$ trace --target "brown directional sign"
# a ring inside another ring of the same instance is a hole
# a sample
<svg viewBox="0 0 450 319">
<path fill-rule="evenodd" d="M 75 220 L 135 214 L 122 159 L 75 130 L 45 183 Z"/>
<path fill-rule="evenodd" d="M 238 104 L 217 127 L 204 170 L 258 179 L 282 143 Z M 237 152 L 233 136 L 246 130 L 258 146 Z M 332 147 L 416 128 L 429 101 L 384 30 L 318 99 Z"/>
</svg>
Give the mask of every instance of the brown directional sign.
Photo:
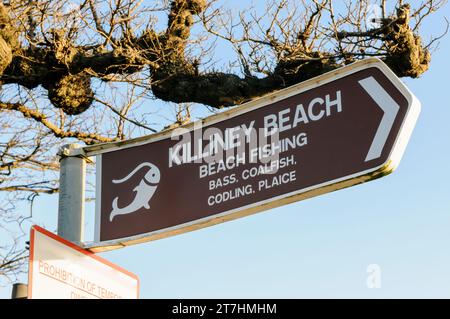
<svg viewBox="0 0 450 319">
<path fill-rule="evenodd" d="M 398 165 L 419 113 L 420 104 L 405 86 L 379 59 L 369 59 L 348 66 L 245 104 L 188 126 L 178 131 L 167 131 L 152 136 L 114 144 L 106 144 L 85 148 L 87 156 L 97 155 L 97 225 L 95 242 L 86 246 L 95 251 L 166 237 L 219 223 L 285 204 L 364 182 L 389 174 Z"/>
</svg>

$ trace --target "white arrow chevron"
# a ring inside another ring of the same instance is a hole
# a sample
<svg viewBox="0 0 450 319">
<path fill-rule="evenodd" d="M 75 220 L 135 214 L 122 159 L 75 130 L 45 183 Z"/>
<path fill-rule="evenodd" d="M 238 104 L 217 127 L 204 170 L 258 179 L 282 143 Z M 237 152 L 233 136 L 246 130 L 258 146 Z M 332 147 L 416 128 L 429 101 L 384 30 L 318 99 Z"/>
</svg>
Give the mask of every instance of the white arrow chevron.
<svg viewBox="0 0 450 319">
<path fill-rule="evenodd" d="M 394 100 L 372 76 L 359 81 L 359 83 L 363 88 L 384 112 L 384 114 L 376 133 L 365 160 L 365 162 L 375 159 L 381 156 L 382 151 L 392 127 L 395 119 L 400 107 Z"/>
</svg>

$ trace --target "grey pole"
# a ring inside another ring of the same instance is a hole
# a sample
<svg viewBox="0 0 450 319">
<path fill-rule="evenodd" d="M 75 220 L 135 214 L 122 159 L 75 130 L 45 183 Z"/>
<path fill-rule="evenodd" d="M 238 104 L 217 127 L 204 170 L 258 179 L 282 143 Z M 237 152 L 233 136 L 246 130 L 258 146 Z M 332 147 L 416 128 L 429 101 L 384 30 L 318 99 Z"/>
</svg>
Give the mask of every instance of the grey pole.
<svg viewBox="0 0 450 319">
<path fill-rule="evenodd" d="M 12 290 L 11 299 L 27 299 L 27 285 L 22 283 L 14 283 L 13 286 Z"/>
<path fill-rule="evenodd" d="M 78 144 L 69 144 L 62 147 L 59 154 L 61 158 L 60 161 L 60 186 L 59 197 L 58 220 L 58 235 L 74 243 L 81 243 L 84 235 L 84 204 L 86 161 L 82 156 L 69 156 L 72 152 L 82 147 Z"/>
</svg>

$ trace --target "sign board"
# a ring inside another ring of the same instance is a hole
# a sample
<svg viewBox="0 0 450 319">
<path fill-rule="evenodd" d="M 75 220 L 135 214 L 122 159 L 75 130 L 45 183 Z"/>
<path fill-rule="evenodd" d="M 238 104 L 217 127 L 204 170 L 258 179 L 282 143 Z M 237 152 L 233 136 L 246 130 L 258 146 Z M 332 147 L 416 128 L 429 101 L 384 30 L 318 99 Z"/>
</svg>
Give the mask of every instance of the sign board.
<svg viewBox="0 0 450 319">
<path fill-rule="evenodd" d="M 137 276 L 82 248 L 38 226 L 31 227 L 29 266 L 28 299 L 137 299 L 139 291 L 139 281 Z"/>
<path fill-rule="evenodd" d="M 395 74 L 379 59 L 367 59 L 279 91 L 174 131 L 165 131 L 151 136 L 123 142 L 84 147 L 85 156 L 97 156 L 96 241 L 86 246 L 94 252 L 174 235 L 230 220 L 289 203 L 375 179 L 391 173 L 399 163 L 420 111 L 420 103 Z"/>
</svg>

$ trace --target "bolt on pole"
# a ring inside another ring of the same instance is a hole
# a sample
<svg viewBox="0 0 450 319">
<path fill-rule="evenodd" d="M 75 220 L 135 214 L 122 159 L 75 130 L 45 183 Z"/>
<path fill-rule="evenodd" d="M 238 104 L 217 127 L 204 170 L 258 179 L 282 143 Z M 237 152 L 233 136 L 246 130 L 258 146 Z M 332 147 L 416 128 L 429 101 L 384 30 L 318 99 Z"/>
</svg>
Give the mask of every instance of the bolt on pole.
<svg viewBox="0 0 450 319">
<path fill-rule="evenodd" d="M 63 146 L 60 150 L 59 154 L 61 158 L 60 161 L 60 187 L 59 196 L 58 219 L 58 235 L 74 243 L 81 243 L 83 239 L 84 231 L 85 181 L 86 171 L 86 159 L 81 156 L 73 156 L 72 153 L 76 150 L 82 147 L 78 144 L 69 144 Z"/>
</svg>

